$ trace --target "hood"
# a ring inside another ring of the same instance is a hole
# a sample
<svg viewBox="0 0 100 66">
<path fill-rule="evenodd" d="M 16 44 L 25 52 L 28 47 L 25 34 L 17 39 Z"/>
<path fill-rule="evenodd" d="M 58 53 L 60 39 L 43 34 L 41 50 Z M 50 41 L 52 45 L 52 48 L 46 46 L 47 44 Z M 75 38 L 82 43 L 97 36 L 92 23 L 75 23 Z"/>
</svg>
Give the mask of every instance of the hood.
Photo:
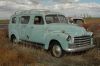
<svg viewBox="0 0 100 66">
<path fill-rule="evenodd" d="M 53 24 L 49 24 L 47 25 L 48 29 L 48 30 L 56 32 L 60 32 L 71 35 L 72 36 L 79 36 L 86 35 L 87 32 L 86 31 L 84 28 L 74 24 L 67 24 L 63 23 L 65 24 L 51 23 Z"/>
</svg>

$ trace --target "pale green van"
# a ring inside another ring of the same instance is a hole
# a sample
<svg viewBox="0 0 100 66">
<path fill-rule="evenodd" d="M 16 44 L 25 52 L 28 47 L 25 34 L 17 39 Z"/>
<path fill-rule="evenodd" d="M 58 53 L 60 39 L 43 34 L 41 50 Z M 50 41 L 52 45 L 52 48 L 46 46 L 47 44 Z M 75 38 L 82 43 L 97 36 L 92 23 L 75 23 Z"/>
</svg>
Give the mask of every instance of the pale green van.
<svg viewBox="0 0 100 66">
<path fill-rule="evenodd" d="M 64 52 L 78 52 L 87 50 L 94 47 L 93 40 L 93 36 L 92 32 L 89 32 L 87 31 L 82 27 L 75 24 L 70 24 L 64 15 L 60 13 L 56 12 L 54 12 L 46 10 L 27 10 L 25 11 L 17 12 L 13 15 L 12 16 L 9 23 L 9 38 L 10 38 L 12 42 L 18 42 L 22 41 L 35 42 L 39 44 L 42 44 L 44 49 L 49 50 L 50 50 L 51 54 L 56 57 L 60 57 L 64 55 Z"/>
</svg>

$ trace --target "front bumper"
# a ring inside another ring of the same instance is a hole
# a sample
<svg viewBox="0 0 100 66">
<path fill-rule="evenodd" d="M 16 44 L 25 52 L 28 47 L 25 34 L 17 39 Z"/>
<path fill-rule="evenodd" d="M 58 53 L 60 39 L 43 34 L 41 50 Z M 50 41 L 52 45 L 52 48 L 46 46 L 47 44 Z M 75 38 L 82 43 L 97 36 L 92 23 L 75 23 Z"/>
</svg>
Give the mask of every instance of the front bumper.
<svg viewBox="0 0 100 66">
<path fill-rule="evenodd" d="M 79 52 L 87 50 L 91 48 L 95 47 L 95 45 L 89 45 L 87 46 L 75 48 L 68 48 L 64 51 L 69 52 Z"/>
</svg>

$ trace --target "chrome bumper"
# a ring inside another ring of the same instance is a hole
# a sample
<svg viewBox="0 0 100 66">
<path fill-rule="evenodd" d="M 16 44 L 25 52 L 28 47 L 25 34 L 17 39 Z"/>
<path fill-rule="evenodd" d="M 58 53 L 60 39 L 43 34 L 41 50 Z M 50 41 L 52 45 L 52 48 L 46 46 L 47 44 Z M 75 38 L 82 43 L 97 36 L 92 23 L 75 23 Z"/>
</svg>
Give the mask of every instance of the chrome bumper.
<svg viewBox="0 0 100 66">
<path fill-rule="evenodd" d="M 95 47 L 95 45 L 90 45 L 88 46 L 81 47 L 75 48 L 68 48 L 64 51 L 69 52 L 79 52 L 87 50 L 91 48 Z"/>
</svg>

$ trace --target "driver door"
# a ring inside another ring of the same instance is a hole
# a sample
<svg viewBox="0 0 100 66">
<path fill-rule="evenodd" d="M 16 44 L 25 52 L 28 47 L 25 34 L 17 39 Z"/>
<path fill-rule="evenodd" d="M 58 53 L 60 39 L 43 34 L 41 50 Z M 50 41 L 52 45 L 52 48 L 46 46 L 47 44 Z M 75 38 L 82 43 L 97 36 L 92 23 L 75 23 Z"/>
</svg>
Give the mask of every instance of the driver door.
<svg viewBox="0 0 100 66">
<path fill-rule="evenodd" d="M 32 26 L 31 24 L 31 40 L 38 43 L 43 43 L 44 39 L 44 36 L 45 32 L 44 34 L 45 30 L 45 26 L 43 18 L 43 16 L 39 15 L 35 16 L 34 15 L 33 24 Z"/>
</svg>

